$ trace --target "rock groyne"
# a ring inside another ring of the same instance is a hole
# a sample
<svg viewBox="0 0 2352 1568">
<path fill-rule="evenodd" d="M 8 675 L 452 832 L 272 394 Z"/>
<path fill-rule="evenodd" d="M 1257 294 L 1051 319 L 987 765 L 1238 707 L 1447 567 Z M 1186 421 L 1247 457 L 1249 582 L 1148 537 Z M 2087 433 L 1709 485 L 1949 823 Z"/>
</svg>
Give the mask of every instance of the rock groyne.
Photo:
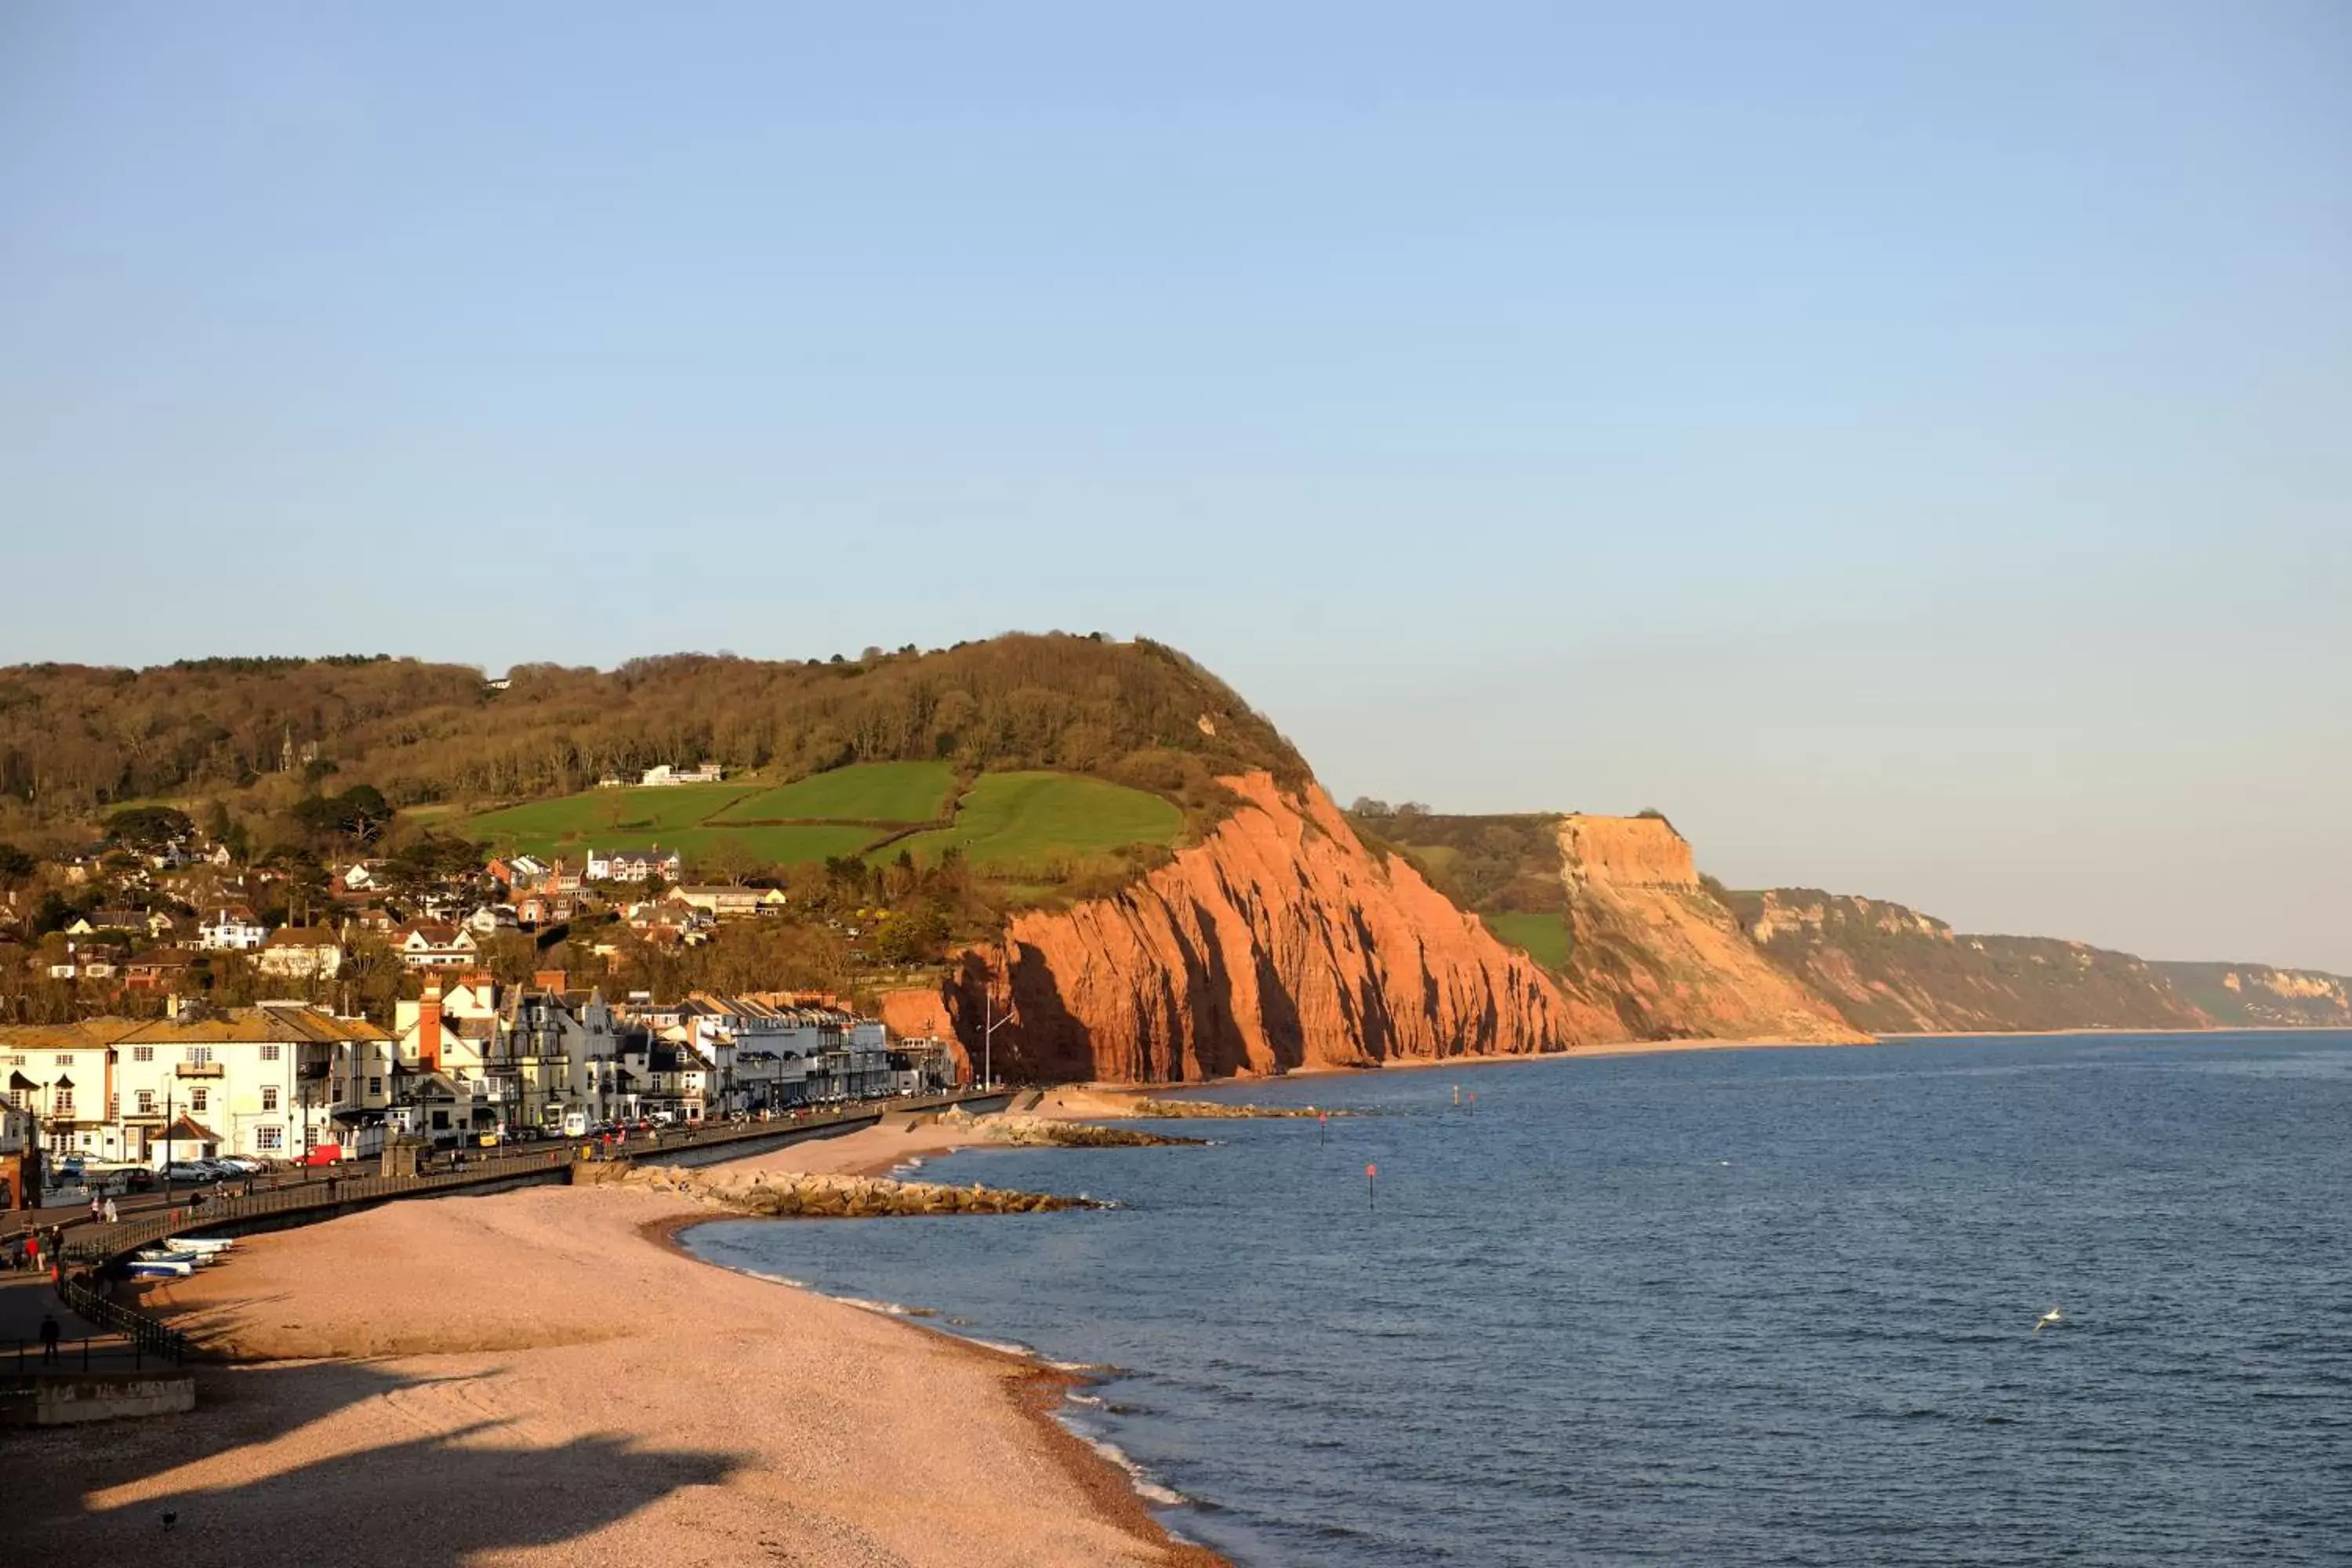
<svg viewBox="0 0 2352 1568">
<path fill-rule="evenodd" d="M 682 1167 L 640 1168 L 624 1177 L 624 1184 L 669 1193 L 734 1212 L 767 1217 L 821 1217 L 860 1218 L 955 1214 L 1027 1213 L 1116 1206 L 1084 1195 L 1070 1196 L 989 1188 L 979 1184 L 962 1187 L 881 1177 L 759 1171 L 714 1182 Z"/>
</svg>

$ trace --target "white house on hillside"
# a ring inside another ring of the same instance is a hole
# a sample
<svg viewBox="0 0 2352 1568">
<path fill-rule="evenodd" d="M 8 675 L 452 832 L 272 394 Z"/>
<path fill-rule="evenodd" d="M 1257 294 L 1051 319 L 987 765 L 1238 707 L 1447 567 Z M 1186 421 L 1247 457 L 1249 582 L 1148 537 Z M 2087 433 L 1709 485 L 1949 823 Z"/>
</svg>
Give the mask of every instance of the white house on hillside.
<svg viewBox="0 0 2352 1568">
<path fill-rule="evenodd" d="M 645 771 L 641 779 L 641 787 L 651 787 L 717 783 L 723 782 L 723 768 L 717 763 L 705 763 L 693 769 L 679 769 L 666 763 Z"/>
<path fill-rule="evenodd" d="M 592 848 L 587 853 L 587 879 L 592 881 L 617 881 L 638 882 L 655 875 L 675 884 L 684 872 L 682 856 L 676 850 L 661 851 L 657 846 L 644 849 L 598 851 Z"/>
<path fill-rule="evenodd" d="M 198 945 L 205 950 L 249 952 L 260 948 L 268 936 L 268 931 L 249 910 L 241 905 L 214 909 L 206 914 L 199 929 Z"/>
</svg>

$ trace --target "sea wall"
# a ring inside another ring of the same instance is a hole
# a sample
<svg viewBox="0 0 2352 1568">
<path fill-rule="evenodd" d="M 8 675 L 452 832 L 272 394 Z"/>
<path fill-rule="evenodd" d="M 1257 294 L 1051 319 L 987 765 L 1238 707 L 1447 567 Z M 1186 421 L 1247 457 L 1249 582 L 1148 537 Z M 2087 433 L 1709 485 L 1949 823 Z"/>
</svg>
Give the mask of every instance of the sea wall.
<svg viewBox="0 0 2352 1568">
<path fill-rule="evenodd" d="M 162 1372 L 26 1373 L 0 1375 L 0 1425 L 54 1426 L 184 1413 L 195 1407 L 194 1378 L 191 1373 Z"/>
</svg>

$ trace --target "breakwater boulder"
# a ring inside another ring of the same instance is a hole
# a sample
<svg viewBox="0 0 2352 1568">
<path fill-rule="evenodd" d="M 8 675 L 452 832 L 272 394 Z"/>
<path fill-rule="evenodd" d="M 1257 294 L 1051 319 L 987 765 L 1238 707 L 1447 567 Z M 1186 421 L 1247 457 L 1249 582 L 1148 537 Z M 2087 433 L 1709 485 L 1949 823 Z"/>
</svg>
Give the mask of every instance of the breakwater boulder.
<svg viewBox="0 0 2352 1568">
<path fill-rule="evenodd" d="M 1138 1118 L 1171 1120 L 1311 1119 L 1322 1116 L 1342 1117 L 1354 1114 L 1347 1110 L 1301 1107 L 1267 1106 L 1183 1100 L 1146 1099 L 1136 1101 L 1132 1114 Z"/>
<path fill-rule="evenodd" d="M 715 1183 L 682 1167 L 638 1168 L 625 1182 L 740 1213 L 772 1217 L 882 1217 L 924 1215 L 1044 1212 L 1066 1209 L 1112 1206 L 1095 1199 L 990 1188 L 978 1184 L 962 1187 L 877 1177 L 761 1171 Z"/>
<path fill-rule="evenodd" d="M 984 1120 L 977 1125 L 983 1133 L 997 1142 L 1014 1146 L 1123 1147 L 1205 1145 L 1205 1140 L 1036 1117 L 1003 1115 Z"/>
</svg>

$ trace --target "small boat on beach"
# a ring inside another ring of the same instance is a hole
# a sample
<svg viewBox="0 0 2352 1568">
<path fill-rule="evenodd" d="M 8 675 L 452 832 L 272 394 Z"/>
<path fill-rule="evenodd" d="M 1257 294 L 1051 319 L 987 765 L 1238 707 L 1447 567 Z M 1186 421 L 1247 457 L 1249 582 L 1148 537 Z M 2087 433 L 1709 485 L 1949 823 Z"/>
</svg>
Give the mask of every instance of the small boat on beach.
<svg viewBox="0 0 2352 1568">
<path fill-rule="evenodd" d="M 182 1279 L 189 1277 L 194 1270 L 194 1265 L 191 1262 L 164 1259 L 142 1259 L 133 1260 L 125 1266 L 125 1273 L 132 1279 Z"/>
<path fill-rule="evenodd" d="M 205 1266 L 216 1260 L 218 1256 L 153 1247 L 140 1250 L 134 1256 L 134 1262 L 163 1264 L 184 1264 L 192 1268 Z"/>
<path fill-rule="evenodd" d="M 173 1237 L 166 1237 L 163 1245 L 164 1249 L 176 1253 L 188 1253 L 215 1257 L 226 1254 L 236 1246 L 234 1240 L 229 1238 Z"/>
</svg>

